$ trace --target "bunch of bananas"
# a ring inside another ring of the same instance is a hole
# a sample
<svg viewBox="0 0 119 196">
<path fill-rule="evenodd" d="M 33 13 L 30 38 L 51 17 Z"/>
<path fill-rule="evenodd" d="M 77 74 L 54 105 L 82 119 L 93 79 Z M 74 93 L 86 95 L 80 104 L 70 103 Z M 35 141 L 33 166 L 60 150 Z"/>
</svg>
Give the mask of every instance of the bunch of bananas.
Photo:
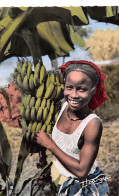
<svg viewBox="0 0 119 196">
<path fill-rule="evenodd" d="M 63 78 L 61 73 L 57 72 L 47 72 L 45 66 L 39 61 L 35 67 L 34 71 L 33 69 L 33 65 L 31 62 L 25 61 L 19 61 L 14 71 L 14 81 L 16 88 L 21 91 L 21 96 L 20 113 L 22 118 L 21 125 L 27 139 L 27 140 L 31 141 L 35 132 L 37 132 L 41 130 L 46 132 L 51 135 L 53 127 L 57 119 L 58 113 L 60 109 L 60 100 L 63 96 L 64 85 L 63 84 Z"/>
</svg>

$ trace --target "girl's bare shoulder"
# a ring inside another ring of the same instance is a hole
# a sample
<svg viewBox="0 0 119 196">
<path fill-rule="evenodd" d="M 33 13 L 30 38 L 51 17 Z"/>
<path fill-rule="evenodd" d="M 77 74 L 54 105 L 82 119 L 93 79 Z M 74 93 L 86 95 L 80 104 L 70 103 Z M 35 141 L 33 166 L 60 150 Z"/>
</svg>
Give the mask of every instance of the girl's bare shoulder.
<svg viewBox="0 0 119 196">
<path fill-rule="evenodd" d="M 96 140 L 94 139 L 100 138 L 102 133 L 103 127 L 102 122 L 100 118 L 94 117 L 96 118 L 94 118 L 89 122 L 84 130 L 84 134 L 85 138 L 90 140 L 91 139 Z"/>
</svg>

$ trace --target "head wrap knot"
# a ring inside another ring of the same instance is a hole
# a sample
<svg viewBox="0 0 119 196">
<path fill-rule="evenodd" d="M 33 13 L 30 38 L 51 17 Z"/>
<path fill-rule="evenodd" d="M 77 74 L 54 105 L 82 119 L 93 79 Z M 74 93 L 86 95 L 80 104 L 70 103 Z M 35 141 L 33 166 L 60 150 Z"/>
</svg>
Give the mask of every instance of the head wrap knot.
<svg viewBox="0 0 119 196">
<path fill-rule="evenodd" d="M 68 62 L 64 65 L 59 67 L 59 69 L 61 69 L 62 74 L 68 65 L 69 66 L 71 64 L 88 64 L 88 65 L 93 67 L 97 72 L 99 77 L 99 82 L 96 88 L 96 92 L 95 93 L 92 97 L 89 103 L 89 107 L 93 110 L 94 110 L 101 105 L 107 100 L 107 94 L 106 96 L 105 86 L 104 82 L 106 78 L 106 75 L 102 72 L 98 66 L 91 62 L 87 61 L 82 61 L 83 60 L 79 61 L 70 61 Z"/>
</svg>

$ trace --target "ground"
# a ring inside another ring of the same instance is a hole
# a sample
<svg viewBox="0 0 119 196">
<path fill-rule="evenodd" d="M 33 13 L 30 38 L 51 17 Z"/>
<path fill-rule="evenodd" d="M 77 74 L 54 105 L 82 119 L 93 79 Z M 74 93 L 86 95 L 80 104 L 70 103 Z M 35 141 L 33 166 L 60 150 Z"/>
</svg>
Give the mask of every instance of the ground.
<svg viewBox="0 0 119 196">
<path fill-rule="evenodd" d="M 111 121 L 105 122 L 103 122 L 103 127 L 104 127 L 102 136 L 101 141 L 99 152 L 97 157 L 98 165 L 105 173 L 107 176 L 111 191 L 111 196 L 119 196 L 118 179 L 119 181 L 119 140 L 119 118 L 116 119 Z M 11 180 L 13 180 L 14 179 L 17 157 L 19 150 L 21 140 L 22 136 L 22 130 L 19 128 L 12 127 L 8 125 L 8 124 L 4 122 L 3 124 L 5 128 L 8 137 L 12 150 L 13 157 L 12 162 L 12 167 L 10 175 Z M 24 163 L 24 166 L 22 174 L 19 182 L 17 188 L 17 192 L 21 187 L 23 181 L 33 176 L 37 173 L 38 169 L 36 165 L 39 161 L 39 156 L 36 152 L 36 154 L 28 156 Z M 27 187 L 24 194 L 24 192 L 19 196 L 29 196 L 30 187 L 28 185 Z"/>
</svg>

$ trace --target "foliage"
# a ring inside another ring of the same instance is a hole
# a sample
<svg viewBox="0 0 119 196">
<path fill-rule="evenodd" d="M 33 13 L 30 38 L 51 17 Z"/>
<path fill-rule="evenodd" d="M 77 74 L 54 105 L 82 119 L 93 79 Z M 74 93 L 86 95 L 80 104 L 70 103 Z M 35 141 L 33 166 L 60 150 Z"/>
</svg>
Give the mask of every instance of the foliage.
<svg viewBox="0 0 119 196">
<path fill-rule="evenodd" d="M 118 107 L 119 109 L 119 65 L 110 65 L 106 66 L 103 66 L 102 69 L 103 72 L 106 73 L 107 77 L 105 84 L 105 88 L 107 95 L 107 101 L 102 104 L 104 105 L 100 106 L 97 110 L 96 108 L 96 113 L 104 120 L 110 120 L 118 116 L 119 116 L 119 112 Z"/>
<path fill-rule="evenodd" d="M 93 36 L 90 37 L 89 40 L 87 40 L 85 41 L 86 45 L 89 49 L 89 51 L 93 59 L 98 61 L 103 60 L 113 59 L 114 58 L 119 56 L 119 52 L 118 48 L 119 42 L 119 27 L 117 27 L 115 31 L 109 29 L 105 30 L 107 31 L 99 30 L 94 31 Z"/>
<path fill-rule="evenodd" d="M 52 60 L 59 56 L 68 56 L 70 51 L 74 49 L 74 44 L 76 43 L 83 47 L 84 43 L 82 36 L 80 37 L 76 30 L 75 26 L 80 26 L 89 24 L 89 17 L 96 20 L 103 22 L 108 22 L 119 25 L 118 19 L 119 13 L 118 15 L 119 10 L 117 6 L 87 7 L 80 6 L 76 7 L 71 6 L 69 7 L 36 7 L 24 8 L 26 9 L 16 7 L 8 8 L 0 8 L 1 12 L 0 17 L 1 18 L 0 25 L 1 35 L 0 42 L 1 49 L 0 50 L 0 62 L 12 56 L 27 56 L 32 55 L 34 60 L 34 64 L 36 64 L 35 58 L 39 59 L 44 55 L 48 55 Z M 33 44 L 33 39 L 36 44 L 35 48 Z M 41 26 L 40 31 L 39 31 L 37 26 Z M 42 24 L 44 29 L 42 33 Z M 62 46 L 63 41 L 64 39 L 64 43 Z"/>
<path fill-rule="evenodd" d="M 47 54 L 52 59 L 53 59 L 59 56 L 65 56 L 69 55 L 69 51 L 74 49 L 75 37 L 74 35 L 78 36 L 80 41 L 78 42 L 81 47 L 84 46 L 84 42 L 82 38 L 77 34 L 73 32 L 72 27 L 69 28 L 66 24 L 71 25 L 78 22 L 79 25 L 88 24 L 88 20 L 87 15 L 82 7 L 72 8 L 67 9 L 58 7 L 52 7 L 48 8 L 46 7 L 40 8 L 42 7 L 36 7 L 32 8 L 30 7 L 24 11 L 19 8 L 8 8 L 7 12 L 8 16 L 0 21 L 0 27 L 1 33 L 0 44 L 1 46 L 0 51 L 0 55 L 1 63 L 5 59 L 9 58 L 11 56 L 28 56 L 32 55 L 33 59 L 37 58 L 40 59 L 42 54 L 42 56 Z M 76 13 L 78 21 L 73 21 L 73 17 L 74 19 Z M 3 20 L 5 20 L 7 25 L 4 25 Z M 77 9 L 81 10 L 79 13 Z M 36 63 L 34 59 L 34 65 Z M 33 43 L 35 43 L 35 48 Z M 4 11 L 4 8 L 1 10 Z M 7 50 L 7 54 L 6 51 L 4 51 Z M 74 39 L 74 44 L 73 42 Z"/>
<path fill-rule="evenodd" d="M 6 133 L 4 128 L 1 122 L 0 123 L 0 173 L 2 177 L 2 178 L 6 184 L 6 189 L 8 190 L 3 190 L 4 193 L 4 191 L 7 192 L 7 196 L 8 196 L 9 188 L 8 188 L 10 180 L 9 182 L 9 175 L 11 167 L 12 154 L 11 149 Z"/>
<path fill-rule="evenodd" d="M 12 115 L 11 110 L 9 97 L 5 88 L 1 87 L 0 88 L 0 92 L 4 97 L 8 106 L 9 114 L 10 118 L 12 118 Z"/>
</svg>

